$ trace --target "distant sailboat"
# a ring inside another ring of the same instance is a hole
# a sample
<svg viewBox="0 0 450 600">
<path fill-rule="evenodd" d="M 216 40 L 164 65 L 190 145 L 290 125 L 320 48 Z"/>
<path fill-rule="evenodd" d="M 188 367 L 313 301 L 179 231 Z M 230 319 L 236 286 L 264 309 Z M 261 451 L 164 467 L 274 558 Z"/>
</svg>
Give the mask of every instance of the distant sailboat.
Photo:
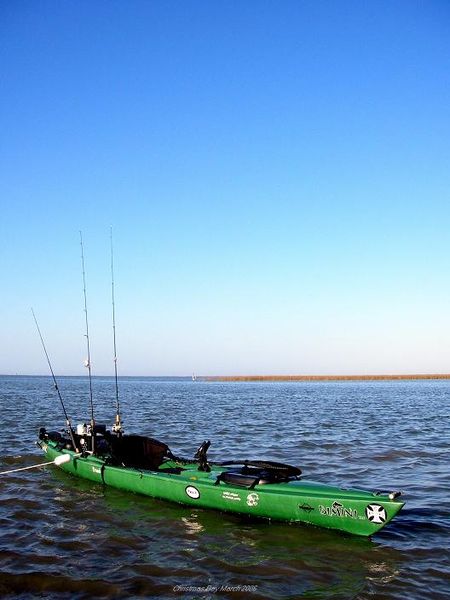
<svg viewBox="0 0 450 600">
<path fill-rule="evenodd" d="M 197 377 L 194 372 L 192 375 L 192 381 L 194 381 L 194 383 L 197 379 Z"/>
</svg>

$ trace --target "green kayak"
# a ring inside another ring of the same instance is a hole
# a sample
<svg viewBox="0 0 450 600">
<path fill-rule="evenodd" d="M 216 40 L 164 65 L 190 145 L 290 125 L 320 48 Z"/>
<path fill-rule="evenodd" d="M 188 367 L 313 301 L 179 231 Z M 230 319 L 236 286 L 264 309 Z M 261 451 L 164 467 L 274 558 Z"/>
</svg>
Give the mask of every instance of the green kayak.
<svg viewBox="0 0 450 600">
<path fill-rule="evenodd" d="M 292 523 L 303 523 L 363 536 L 371 536 L 384 527 L 403 507 L 399 492 L 372 492 L 355 489 L 347 489 L 304 480 L 298 468 L 280 463 L 247 460 L 224 463 L 210 463 L 207 458 L 208 442 L 204 442 L 192 460 L 178 458 L 171 453 L 167 445 L 154 439 L 135 435 L 116 435 L 96 425 L 94 452 L 88 451 L 89 441 L 82 431 L 68 438 L 56 432 L 48 432 L 43 427 L 40 431 L 38 444 L 50 461 L 67 454 L 60 468 L 66 472 L 103 485 L 187 505 Z"/>
</svg>

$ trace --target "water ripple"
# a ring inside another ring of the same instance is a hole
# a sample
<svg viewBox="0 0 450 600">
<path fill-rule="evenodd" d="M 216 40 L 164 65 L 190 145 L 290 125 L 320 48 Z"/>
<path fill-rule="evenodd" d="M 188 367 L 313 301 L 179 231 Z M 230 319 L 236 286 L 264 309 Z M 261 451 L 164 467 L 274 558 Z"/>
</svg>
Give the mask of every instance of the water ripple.
<svg viewBox="0 0 450 600">
<path fill-rule="evenodd" d="M 398 518 L 370 541 L 314 528 L 248 520 L 241 517 L 183 507 L 106 488 L 68 476 L 52 467 L 2 477 L 0 487 L 0 596 L 7 598 L 182 598 L 285 599 L 415 599 L 448 597 L 450 574 L 448 487 L 448 400 L 450 381 L 235 383 L 214 383 L 143 379 L 121 380 L 122 404 L 127 430 L 160 437 L 179 455 L 192 456 L 202 439 L 212 439 L 211 459 L 240 458 L 280 460 L 301 466 L 306 478 L 353 487 L 402 490 L 408 503 Z M 48 378 L 0 378 L 0 397 L 3 425 L 0 435 L 0 471 L 34 464 L 43 460 L 34 444 L 37 430 L 44 424 L 59 430 L 63 421 Z M 89 413 L 85 380 L 64 377 L 59 384 L 69 412 L 81 420 Z M 114 403 L 113 381 L 99 378 L 93 381 L 98 421 L 112 422 Z M 183 592 L 187 585 L 204 591 Z M 242 591 L 242 586 L 254 586 L 251 592 Z M 210 591 L 228 585 L 222 592 Z"/>
</svg>

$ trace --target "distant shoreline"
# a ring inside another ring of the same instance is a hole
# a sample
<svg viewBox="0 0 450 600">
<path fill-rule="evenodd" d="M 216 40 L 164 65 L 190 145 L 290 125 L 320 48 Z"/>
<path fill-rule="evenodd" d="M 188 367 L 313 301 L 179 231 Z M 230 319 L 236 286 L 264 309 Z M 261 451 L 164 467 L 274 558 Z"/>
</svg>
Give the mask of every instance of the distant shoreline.
<svg viewBox="0 0 450 600">
<path fill-rule="evenodd" d="M 384 381 L 407 380 L 450 380 L 450 374 L 378 374 L 372 375 L 367 375 L 225 375 L 212 376 L 210 375 L 197 375 L 194 380 L 205 382 L 284 382 L 294 381 L 300 382 L 325 381 Z M 155 375 L 119 375 L 119 380 L 147 379 L 152 380 L 191 380 L 191 376 Z M 31 377 L 50 378 L 50 375 L 42 374 L 6 374 L 0 374 L 1 378 L 26 378 Z M 87 379 L 87 375 L 81 375 L 58 375 L 58 378 L 68 378 Z M 93 379 L 113 379 L 112 374 L 104 375 L 93 375 Z"/>
<path fill-rule="evenodd" d="M 258 375 L 236 376 L 207 376 L 197 378 L 208 381 L 234 382 L 245 381 L 278 381 L 282 382 L 289 381 L 361 381 L 394 380 L 423 380 L 446 379 L 450 379 L 450 374 L 410 374 L 408 375 Z"/>
</svg>

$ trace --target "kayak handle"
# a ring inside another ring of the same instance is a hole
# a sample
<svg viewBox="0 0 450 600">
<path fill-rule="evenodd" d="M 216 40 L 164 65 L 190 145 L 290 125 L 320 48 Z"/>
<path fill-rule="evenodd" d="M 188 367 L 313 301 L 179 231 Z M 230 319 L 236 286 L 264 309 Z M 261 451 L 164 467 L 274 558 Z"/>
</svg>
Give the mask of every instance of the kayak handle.
<svg viewBox="0 0 450 600">
<path fill-rule="evenodd" d="M 384 490 L 379 491 L 374 492 L 374 493 L 375 496 L 386 495 L 388 496 L 390 500 L 394 500 L 400 496 L 401 496 L 401 492 L 399 491 L 392 491 L 392 492 Z"/>
</svg>

